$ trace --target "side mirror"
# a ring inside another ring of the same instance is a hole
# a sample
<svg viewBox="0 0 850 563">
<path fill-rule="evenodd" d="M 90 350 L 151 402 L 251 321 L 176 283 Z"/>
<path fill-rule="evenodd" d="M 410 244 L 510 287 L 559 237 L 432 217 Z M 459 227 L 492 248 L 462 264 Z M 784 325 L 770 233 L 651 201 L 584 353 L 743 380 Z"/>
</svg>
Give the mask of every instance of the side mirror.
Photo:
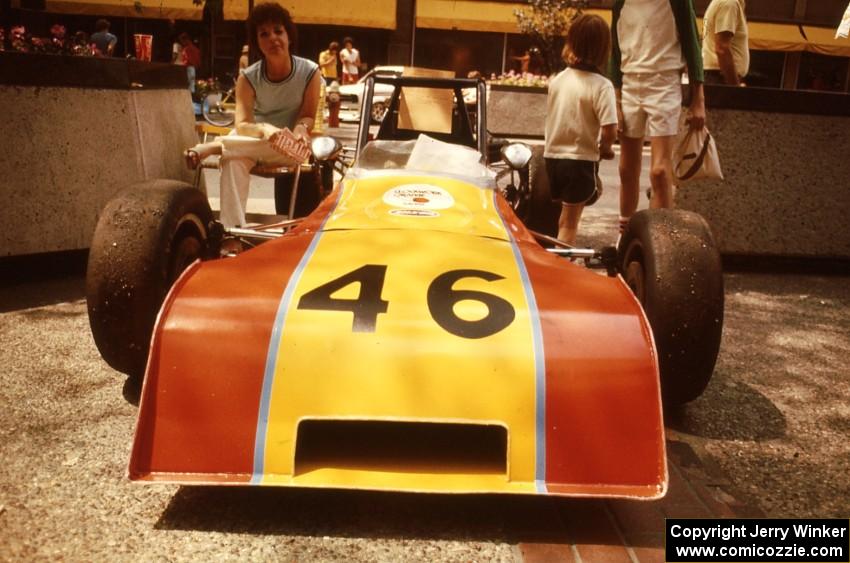
<svg viewBox="0 0 850 563">
<path fill-rule="evenodd" d="M 500 151 L 502 157 L 512 169 L 517 170 L 525 168 L 528 164 L 532 156 L 532 151 L 530 147 L 523 143 L 512 143 L 502 147 Z"/>
<path fill-rule="evenodd" d="M 343 148 L 339 141 L 332 137 L 328 136 L 319 136 L 311 140 L 311 147 L 314 157 L 317 162 L 326 162 L 335 159 Z"/>
</svg>

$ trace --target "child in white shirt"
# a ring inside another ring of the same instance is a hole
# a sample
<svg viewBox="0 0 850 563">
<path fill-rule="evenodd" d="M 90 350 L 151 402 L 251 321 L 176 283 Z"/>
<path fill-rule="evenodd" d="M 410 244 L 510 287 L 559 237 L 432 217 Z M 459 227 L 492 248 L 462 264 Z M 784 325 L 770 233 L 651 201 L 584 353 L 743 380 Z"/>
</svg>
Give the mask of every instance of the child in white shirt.
<svg viewBox="0 0 850 563">
<path fill-rule="evenodd" d="M 613 159 L 612 145 L 616 137 L 617 118 L 615 92 L 612 84 L 602 73 L 610 54 L 610 28 L 600 16 L 584 14 L 574 20 L 567 34 L 563 55 L 568 67 L 549 82 L 544 154 L 552 198 L 562 202 L 562 212 L 559 220 L 558 239 L 573 246 L 584 205 L 598 197 L 596 182 L 599 158 Z"/>
</svg>

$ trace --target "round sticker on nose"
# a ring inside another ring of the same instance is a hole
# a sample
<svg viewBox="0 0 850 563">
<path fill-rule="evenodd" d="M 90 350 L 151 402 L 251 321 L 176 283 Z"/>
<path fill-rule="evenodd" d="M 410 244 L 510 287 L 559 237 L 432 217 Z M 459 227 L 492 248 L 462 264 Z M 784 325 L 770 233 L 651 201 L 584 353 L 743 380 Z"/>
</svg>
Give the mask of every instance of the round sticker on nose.
<svg viewBox="0 0 850 563">
<path fill-rule="evenodd" d="M 406 184 L 394 188 L 386 192 L 383 196 L 384 203 L 391 206 L 412 209 L 445 209 L 454 205 L 454 198 L 445 190 L 436 186 L 425 184 Z"/>
</svg>

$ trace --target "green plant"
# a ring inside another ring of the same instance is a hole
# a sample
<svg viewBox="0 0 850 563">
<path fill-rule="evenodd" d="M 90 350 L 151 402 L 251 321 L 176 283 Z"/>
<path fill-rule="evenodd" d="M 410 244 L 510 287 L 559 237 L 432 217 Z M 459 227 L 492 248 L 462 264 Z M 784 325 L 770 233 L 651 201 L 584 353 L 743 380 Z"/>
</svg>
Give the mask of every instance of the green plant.
<svg viewBox="0 0 850 563">
<path fill-rule="evenodd" d="M 527 0 L 528 9 L 515 9 L 514 14 L 517 19 L 518 29 L 522 33 L 530 36 L 543 55 L 545 67 L 544 71 L 548 74 L 552 74 L 565 67 L 561 55 L 565 35 L 575 17 L 579 15 L 590 3 L 586 0 Z"/>
</svg>

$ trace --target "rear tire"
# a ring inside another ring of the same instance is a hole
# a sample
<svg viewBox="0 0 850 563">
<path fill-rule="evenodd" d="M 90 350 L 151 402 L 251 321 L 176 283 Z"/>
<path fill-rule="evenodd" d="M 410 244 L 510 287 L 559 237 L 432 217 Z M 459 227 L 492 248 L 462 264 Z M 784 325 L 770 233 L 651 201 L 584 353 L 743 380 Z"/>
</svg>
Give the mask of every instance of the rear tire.
<svg viewBox="0 0 850 563">
<path fill-rule="evenodd" d="M 530 194 L 520 217 L 528 229 L 553 237 L 557 237 L 558 229 L 558 222 L 561 210 L 560 204 L 552 200 L 549 181 L 545 166 L 545 161 L 543 155 L 543 147 L 535 146 L 532 150 L 532 156 L 528 166 Z"/>
<path fill-rule="evenodd" d="M 658 354 L 662 395 L 666 406 L 680 405 L 693 400 L 701 395 L 710 381 L 720 346 L 724 308 L 724 296 L 721 259 L 710 230 L 704 219 L 696 213 L 672 209 L 638 211 L 631 219 L 618 247 L 620 272 L 641 303 L 651 326 Z"/>
<path fill-rule="evenodd" d="M 197 259 L 205 258 L 211 253 L 208 233 L 213 217 L 206 195 L 181 181 L 155 180 L 132 186 L 118 193 L 106 206 L 100 216 L 91 245 L 87 270 L 86 289 L 89 320 L 95 342 L 102 356 L 109 365 L 139 382 L 143 376 L 155 320 L 166 294 L 184 269 Z"/>
</svg>

